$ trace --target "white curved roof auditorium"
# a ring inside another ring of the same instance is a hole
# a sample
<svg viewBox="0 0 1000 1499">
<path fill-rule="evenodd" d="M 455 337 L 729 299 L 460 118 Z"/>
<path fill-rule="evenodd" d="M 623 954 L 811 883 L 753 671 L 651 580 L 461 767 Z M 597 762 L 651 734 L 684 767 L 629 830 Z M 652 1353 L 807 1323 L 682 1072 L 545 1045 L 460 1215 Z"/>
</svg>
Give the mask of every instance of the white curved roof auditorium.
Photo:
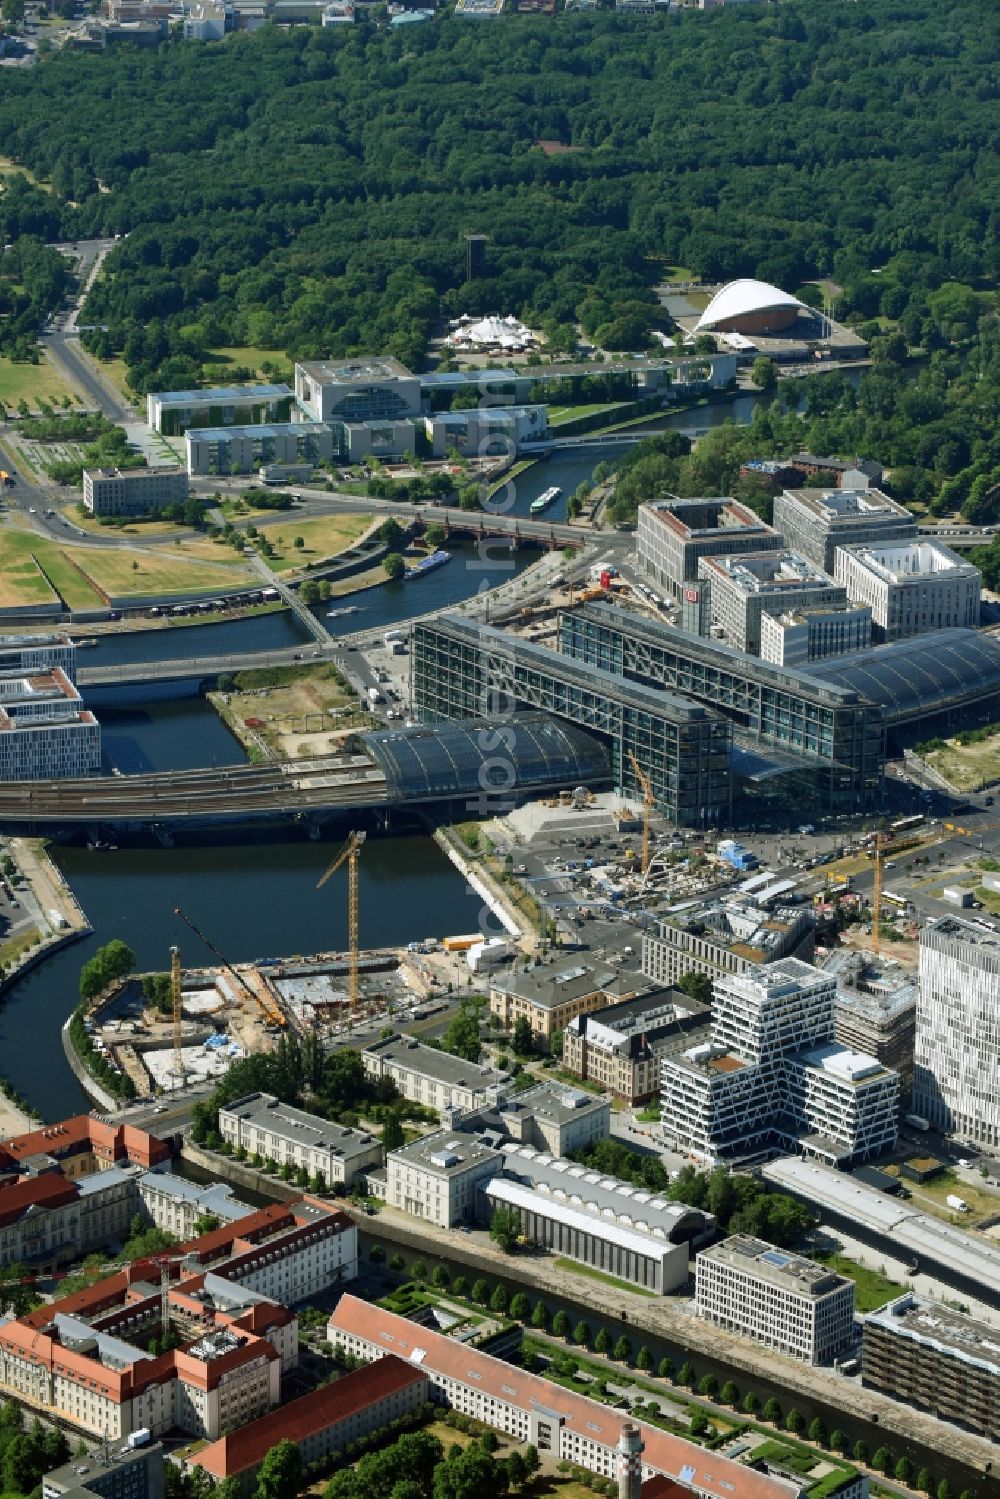
<svg viewBox="0 0 1000 1499">
<path fill-rule="evenodd" d="M 696 331 L 733 331 L 747 333 L 762 333 L 780 330 L 789 327 L 806 308 L 804 304 L 793 296 L 770 284 L 751 279 L 739 279 L 726 284 L 713 297 L 696 325 Z"/>
</svg>

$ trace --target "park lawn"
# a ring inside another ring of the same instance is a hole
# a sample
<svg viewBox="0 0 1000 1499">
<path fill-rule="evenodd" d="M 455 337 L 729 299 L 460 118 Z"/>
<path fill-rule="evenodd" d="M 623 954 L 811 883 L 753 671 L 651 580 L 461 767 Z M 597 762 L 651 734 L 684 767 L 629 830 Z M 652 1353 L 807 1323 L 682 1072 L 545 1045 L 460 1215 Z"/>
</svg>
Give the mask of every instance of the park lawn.
<svg viewBox="0 0 1000 1499">
<path fill-rule="evenodd" d="M 861 1314 L 876 1310 L 905 1292 L 906 1288 L 876 1271 L 871 1270 L 840 1254 L 821 1251 L 812 1253 L 811 1257 L 829 1268 L 854 1281 L 856 1290 L 856 1311 Z"/>
<path fill-rule="evenodd" d="M 3 538 L 0 534 L 0 606 L 11 607 L 28 604 L 59 603 L 57 598 L 30 553 L 19 553 L 8 559 L 3 548 Z"/>
<path fill-rule="evenodd" d="M 373 516 L 361 514 L 332 515 L 303 519 L 294 512 L 281 512 L 279 518 L 259 526 L 260 531 L 275 547 L 277 556 L 267 561 L 276 572 L 302 568 L 308 563 L 335 556 L 349 549 L 371 527 Z M 300 535 L 305 543 L 301 549 L 294 547 L 293 540 Z"/>
<path fill-rule="evenodd" d="M 942 1214 L 950 1218 L 960 1217 L 967 1221 L 981 1215 L 994 1214 L 1000 1211 L 1000 1194 L 969 1183 L 950 1170 L 945 1170 L 935 1175 L 934 1179 L 918 1184 L 910 1184 L 914 1199 L 930 1199 L 940 1210 Z M 946 1199 L 949 1194 L 962 1198 L 969 1206 L 970 1214 L 955 1215 L 947 1206 Z"/>
<path fill-rule="evenodd" d="M 130 402 L 135 398 L 127 383 L 127 366 L 124 360 L 119 357 L 98 360 L 91 356 L 102 373 L 117 389 L 126 402 Z"/>
<path fill-rule="evenodd" d="M 120 527 L 104 525 L 77 503 L 60 506 L 62 514 L 76 527 L 88 533 L 104 536 L 134 536 L 140 545 L 145 538 L 174 535 L 181 537 L 190 531 L 189 527 L 180 526 L 168 521 L 132 522 Z"/>
<path fill-rule="evenodd" d="M 215 589 L 224 590 L 250 580 L 250 575 L 241 559 L 210 561 L 198 555 L 198 542 L 171 550 L 141 551 L 130 549 L 70 552 L 95 581 L 111 595 L 133 595 L 197 593 L 210 593 Z"/>
<path fill-rule="evenodd" d="M 104 603 L 100 596 L 76 570 L 68 560 L 61 547 L 32 531 L 8 526 L 0 532 L 0 574 L 11 584 L 22 578 L 28 579 L 29 594 L 10 602 L 35 602 L 32 557 L 35 557 L 68 607 L 75 609 L 99 608 Z"/>
<path fill-rule="evenodd" d="M 585 1265 L 564 1257 L 559 1257 L 553 1262 L 556 1268 L 581 1275 L 610 1286 L 616 1289 L 647 1297 L 653 1297 L 655 1293 L 606 1274 L 593 1267 Z"/>
<path fill-rule="evenodd" d="M 224 365 L 243 366 L 253 369 L 263 382 L 268 383 L 268 378 L 261 373 L 261 366 L 264 362 L 291 368 L 291 362 L 283 351 L 266 349 L 256 346 L 221 346 L 214 349 L 202 351 L 201 360 L 203 365 Z"/>
<path fill-rule="evenodd" d="M 549 408 L 549 422 L 551 426 L 556 426 L 562 423 L 598 413 L 611 413 L 623 403 L 618 402 L 612 403 L 602 402 L 572 406 L 555 406 Z"/>
<path fill-rule="evenodd" d="M 43 353 L 38 364 L 27 362 L 14 362 L 5 357 L 0 357 L 0 402 L 14 409 L 23 399 L 32 410 L 38 410 L 38 401 L 43 400 L 50 404 L 61 403 L 64 397 L 70 397 L 74 403 L 77 399 L 77 394 L 62 378 L 58 371 Z"/>
</svg>

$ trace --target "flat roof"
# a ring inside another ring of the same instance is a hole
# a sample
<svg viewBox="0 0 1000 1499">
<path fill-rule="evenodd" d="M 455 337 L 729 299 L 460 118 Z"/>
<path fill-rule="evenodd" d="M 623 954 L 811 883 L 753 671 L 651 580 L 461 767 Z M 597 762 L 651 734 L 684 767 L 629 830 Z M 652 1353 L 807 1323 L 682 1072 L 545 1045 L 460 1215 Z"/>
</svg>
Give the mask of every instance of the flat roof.
<svg viewBox="0 0 1000 1499">
<path fill-rule="evenodd" d="M 502 1086 L 509 1074 L 468 1062 L 464 1059 L 423 1044 L 412 1038 L 397 1033 L 364 1048 L 363 1056 L 394 1064 L 449 1086 L 488 1089 Z"/>
<path fill-rule="evenodd" d="M 827 1073 L 840 1081 L 855 1084 L 866 1083 L 877 1076 L 884 1076 L 889 1070 L 875 1058 L 865 1053 L 857 1052 L 833 1042 L 810 1048 L 800 1054 L 801 1059 L 809 1066 Z"/>
<path fill-rule="evenodd" d="M 274 400 L 293 397 L 294 393 L 289 386 L 283 383 L 273 384 L 256 384 L 225 387 L 212 387 L 195 390 L 160 392 L 149 393 L 148 399 L 158 403 L 162 406 L 187 406 L 238 403 L 255 399 Z"/>
<path fill-rule="evenodd" d="M 839 584 L 817 565 L 788 550 L 775 550 L 741 555 L 702 558 L 701 566 L 745 594 L 774 593 L 778 595 L 785 591 L 810 587 L 844 590 Z"/>
<path fill-rule="evenodd" d="M 216 428 L 189 428 L 184 434 L 188 443 L 195 442 L 228 440 L 236 438 L 257 439 L 303 433 L 328 433 L 332 430 L 328 423 L 317 421 L 297 421 L 280 423 L 266 423 Z"/>
<path fill-rule="evenodd" d="M 291 1142 L 301 1144 L 313 1149 L 326 1149 L 346 1159 L 362 1153 L 367 1154 L 375 1143 L 374 1137 L 366 1131 L 341 1125 L 282 1103 L 272 1095 L 256 1092 L 225 1106 L 220 1112 Z"/>
<path fill-rule="evenodd" d="M 518 1114 L 548 1119 L 562 1124 L 574 1118 L 583 1117 L 597 1109 L 610 1107 L 610 1097 L 561 1083 L 544 1080 L 536 1086 L 510 1097 L 500 1108 L 501 1117 Z"/>
<path fill-rule="evenodd" d="M 931 1259 L 940 1270 L 947 1269 L 987 1289 L 995 1296 L 1000 1295 L 1000 1246 L 981 1235 L 974 1235 L 860 1183 L 851 1176 L 814 1161 L 788 1155 L 761 1166 L 763 1178 L 780 1188 L 799 1195 L 824 1210 L 855 1222 L 870 1233 L 890 1240 L 897 1255 Z"/>
<path fill-rule="evenodd" d="M 1000 953 L 1000 926 L 981 918 L 966 920 L 956 917 L 947 916 L 928 922 L 921 932 L 921 943 L 928 942 L 936 946 L 944 942 L 956 942 L 991 953 Z"/>
<path fill-rule="evenodd" d="M 312 361 L 300 361 L 296 363 L 296 375 L 300 371 L 317 384 L 330 385 L 355 385 L 366 382 L 418 378 L 394 356 L 362 356 L 350 359 L 327 359 Z"/>
<path fill-rule="evenodd" d="M 887 521 L 896 519 L 908 522 L 916 529 L 916 519 L 906 508 L 875 487 L 870 487 L 864 490 L 856 490 L 837 488 L 822 489 L 804 488 L 783 490 L 783 497 L 791 498 L 822 524 L 833 527 L 845 522 L 849 523 L 877 517 Z M 809 462 L 829 467 L 829 460 L 810 459 Z"/>
<path fill-rule="evenodd" d="M 890 1333 L 955 1357 L 1000 1378 L 1000 1331 L 941 1304 L 912 1292 L 908 1293 L 865 1317 L 865 1327 L 882 1328 Z"/>
<path fill-rule="evenodd" d="M 676 498 L 644 502 L 640 508 L 653 516 L 683 539 L 697 540 L 718 534 L 727 536 L 742 532 L 774 535 L 776 543 L 779 535 L 747 506 L 731 497 L 700 497 L 696 498 Z"/>
<path fill-rule="evenodd" d="M 881 580 L 898 585 L 924 582 L 939 576 L 950 582 L 957 576 L 966 578 L 981 577 L 980 570 L 935 538 L 921 538 L 910 541 L 880 544 L 864 544 L 843 549 L 845 553 Z"/>
<path fill-rule="evenodd" d="M 819 1298 L 853 1284 L 849 1279 L 816 1262 L 749 1235 L 735 1234 L 699 1254 L 697 1260 L 715 1261 L 752 1274 L 759 1279 L 797 1293 Z"/>
<path fill-rule="evenodd" d="M 452 1131 L 440 1131 L 411 1142 L 390 1154 L 391 1159 L 418 1166 L 431 1173 L 447 1177 L 457 1174 L 480 1162 L 495 1159 L 499 1166 L 501 1158 L 498 1151 L 492 1143 L 475 1135 L 463 1134 Z"/>
</svg>

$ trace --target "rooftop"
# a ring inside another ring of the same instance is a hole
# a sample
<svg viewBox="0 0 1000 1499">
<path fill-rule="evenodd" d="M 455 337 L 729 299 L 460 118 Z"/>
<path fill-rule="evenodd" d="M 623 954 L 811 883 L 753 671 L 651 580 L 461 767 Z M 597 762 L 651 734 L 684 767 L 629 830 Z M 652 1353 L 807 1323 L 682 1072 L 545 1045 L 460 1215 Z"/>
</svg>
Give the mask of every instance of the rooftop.
<svg viewBox="0 0 1000 1499">
<path fill-rule="evenodd" d="M 391 1153 L 391 1159 L 420 1167 L 424 1170 L 447 1177 L 459 1173 L 480 1162 L 495 1159 L 500 1165 L 500 1155 L 493 1144 L 475 1135 L 459 1134 L 448 1131 L 440 1131 L 414 1141 Z"/>
<path fill-rule="evenodd" d="M 903 544 L 849 547 L 842 550 L 884 582 L 897 584 L 945 574 L 951 577 L 973 578 L 981 576 L 979 570 L 939 541 L 922 539 Z"/>
<path fill-rule="evenodd" d="M 693 1016 L 708 1019 L 709 1009 L 677 988 L 651 988 L 648 992 L 571 1019 L 567 1028 L 586 1033 L 588 1043 L 613 1048 L 626 1045 L 631 1038 L 642 1035 L 651 1039 L 675 1027 L 681 1021 Z"/>
<path fill-rule="evenodd" d="M 807 311 L 800 300 L 769 283 L 749 278 L 741 278 L 728 283 L 715 293 L 699 319 L 695 332 L 713 328 L 718 323 L 732 318 L 760 312 L 782 309 Z"/>
<path fill-rule="evenodd" d="M 369 1152 L 374 1143 L 374 1137 L 366 1131 L 337 1124 L 283 1103 L 273 1096 L 265 1093 L 255 1093 L 227 1105 L 220 1112 L 291 1142 L 300 1143 L 314 1149 L 326 1149 L 347 1160 L 356 1155 Z"/>
<path fill-rule="evenodd" d="M 834 1043 L 827 1043 L 799 1053 L 801 1060 L 811 1067 L 829 1074 L 842 1082 L 853 1084 L 865 1083 L 877 1076 L 883 1075 L 888 1071 L 878 1060 L 867 1054 L 854 1051 Z"/>
<path fill-rule="evenodd" d="M 566 1003 L 600 991 L 618 977 L 614 970 L 603 968 L 599 969 L 583 964 L 570 964 L 558 966 L 543 965 L 491 979 L 491 989 L 495 992 L 514 995 L 544 1009 L 553 1009 Z"/>
<path fill-rule="evenodd" d="M 365 1047 L 364 1056 L 398 1065 L 453 1087 L 463 1086 L 487 1089 L 500 1087 L 506 1080 L 507 1074 L 474 1064 L 433 1047 L 427 1046 L 410 1037 L 396 1034 Z"/>
<path fill-rule="evenodd" d="M 186 430 L 185 437 L 188 441 L 211 442 L 238 439 L 256 440 L 290 435 L 327 433 L 331 430 L 328 423 L 316 421 L 297 421 L 293 422 L 255 424 L 244 426 L 230 426 L 218 428 L 196 428 Z"/>
<path fill-rule="evenodd" d="M 942 942 L 961 943 L 994 954 L 1000 954 L 1000 926 L 980 918 L 969 920 L 947 916 L 928 922 L 921 933 L 921 943 L 929 942 L 936 946 Z"/>
<path fill-rule="evenodd" d="M 205 1186 L 187 1180 L 170 1172 L 159 1171 L 147 1173 L 141 1178 L 140 1187 L 158 1191 L 179 1201 L 190 1203 L 205 1214 L 211 1214 L 228 1221 L 232 1221 L 253 1215 L 256 1210 L 240 1202 L 234 1195 L 231 1187 L 227 1183 L 215 1182 Z M 106 1173 L 101 1173 L 101 1178 L 106 1177 Z"/>
<path fill-rule="evenodd" d="M 884 1328 L 893 1334 L 921 1343 L 956 1357 L 1000 1378 L 1000 1331 L 936 1302 L 910 1292 L 867 1316 L 865 1320 L 865 1327 Z"/>
<path fill-rule="evenodd" d="M 501 1116 L 517 1114 L 529 1115 L 562 1124 L 574 1118 L 579 1118 L 594 1110 L 609 1107 L 609 1098 L 604 1095 L 546 1080 L 508 1099 L 501 1107 Z"/>
<path fill-rule="evenodd" d="M 227 387 L 215 387 L 193 390 L 150 393 L 149 399 L 165 407 L 174 406 L 215 405 L 238 404 L 255 400 L 276 400 L 293 397 L 293 391 L 285 383 L 273 384 L 256 384 Z"/>
<path fill-rule="evenodd" d="M 881 958 L 876 964 L 865 954 L 844 948 L 832 949 L 822 965 L 825 972 L 833 974 L 837 982 L 837 1004 L 872 1022 L 885 1023 L 915 1009 L 918 991 L 914 975 L 893 962 Z"/>
<path fill-rule="evenodd" d="M 746 1235 L 737 1234 L 700 1253 L 697 1260 L 712 1260 L 752 1273 L 756 1278 L 795 1292 L 817 1298 L 851 1284 L 848 1279 L 807 1258 L 776 1247 L 760 1239 Z"/>
<path fill-rule="evenodd" d="M 367 382 L 379 382 L 417 378 L 397 359 L 391 356 L 368 356 L 359 358 L 336 360 L 303 361 L 296 365 L 296 374 L 300 371 L 315 383 L 325 385 L 355 385 Z"/>
<path fill-rule="evenodd" d="M 84 477 L 88 476 L 92 479 L 109 480 L 150 481 L 174 476 L 186 472 L 178 466 L 158 467 L 149 469 L 123 469 L 116 467 L 87 468 L 83 470 Z"/>
<path fill-rule="evenodd" d="M 761 534 L 776 534 L 757 515 L 746 506 L 730 497 L 677 499 L 647 502 L 641 508 L 684 539 L 701 539 L 720 532 L 746 531 Z"/>
<path fill-rule="evenodd" d="M 852 692 L 884 707 L 889 725 L 914 717 L 923 717 L 1000 692 L 1000 640 L 974 629 L 954 628 L 925 633 L 852 654 L 814 662 L 801 669 L 803 674 L 835 688 Z"/>
<path fill-rule="evenodd" d="M 746 594 L 777 593 L 787 589 L 800 589 L 806 586 L 833 588 L 838 586 L 821 568 L 790 551 L 777 550 L 741 556 L 704 558 L 700 565 L 711 578 L 727 581 Z"/>
<path fill-rule="evenodd" d="M 735 896 L 694 900 L 668 909 L 661 918 L 659 926 L 661 936 L 669 937 L 668 927 L 701 936 L 731 950 L 749 962 L 766 961 L 768 954 L 779 950 L 797 924 L 808 927 L 810 920 L 807 909 L 799 906 L 777 906 L 768 910 L 757 903 L 761 896 L 780 895 L 782 882 L 769 886 L 765 883 L 765 888 L 754 892 L 754 899 Z"/>
<path fill-rule="evenodd" d="M 908 510 L 878 489 L 852 490 L 838 488 L 822 489 L 785 489 L 784 496 L 793 498 L 800 506 L 808 510 L 820 524 L 835 526 L 840 522 L 867 520 L 877 515 L 887 520 L 898 518 L 915 526 L 915 519 Z M 809 460 L 827 464 L 829 460 Z"/>
</svg>

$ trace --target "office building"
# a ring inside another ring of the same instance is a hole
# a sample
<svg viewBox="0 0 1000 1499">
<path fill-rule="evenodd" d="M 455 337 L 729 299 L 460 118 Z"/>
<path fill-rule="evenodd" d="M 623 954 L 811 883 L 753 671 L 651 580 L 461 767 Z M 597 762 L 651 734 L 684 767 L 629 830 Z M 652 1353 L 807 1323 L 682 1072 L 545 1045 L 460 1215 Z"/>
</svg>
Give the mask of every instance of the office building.
<svg viewBox="0 0 1000 1499">
<path fill-rule="evenodd" d="M 570 1155 L 610 1136 L 610 1097 L 546 1080 L 520 1093 L 513 1094 L 500 1104 L 498 1111 L 503 1130 L 511 1140 L 560 1156 Z"/>
<path fill-rule="evenodd" d="M 646 1290 L 662 1295 L 686 1284 L 691 1243 L 704 1241 L 714 1230 L 713 1216 L 565 1158 L 527 1145 L 501 1145 L 500 1169 L 479 1186 L 480 1213 L 488 1220 L 500 1204 L 518 1212 L 521 1231 L 529 1241 Z"/>
<path fill-rule="evenodd" d="M 736 1234 L 698 1254 L 696 1261 L 696 1307 L 698 1315 L 720 1327 L 787 1356 L 811 1364 L 828 1364 L 853 1345 L 855 1292 L 854 1282 L 815 1262 L 746 1235 Z"/>
<path fill-rule="evenodd" d="M 387 1154 L 385 1177 L 385 1199 L 388 1205 L 415 1217 L 424 1219 L 444 1228 L 474 1223 L 477 1214 L 476 1189 L 478 1183 L 499 1173 L 501 1162 L 496 1145 L 474 1135 L 448 1130 L 425 1136 Z"/>
<path fill-rule="evenodd" d="M 621 676 L 452 613 L 416 623 L 411 633 L 411 699 L 415 713 L 424 723 L 476 718 L 502 704 L 539 709 L 580 726 L 596 739 L 609 745 L 615 780 L 630 789 L 637 785 L 629 754 L 633 754 L 650 778 L 658 804 L 668 817 L 684 825 L 705 826 L 729 817 L 731 728 L 720 712 L 663 690 L 623 681 Z"/>
<path fill-rule="evenodd" d="M 83 469 L 83 505 L 96 517 L 137 516 L 157 513 L 172 504 L 186 502 L 189 494 L 188 475 L 182 469 L 164 468 L 123 470 L 118 468 Z"/>
<path fill-rule="evenodd" d="M 997 1085 L 1000 1063 L 1000 929 L 988 922 L 946 917 L 925 924 L 920 937 L 913 1093 L 913 1111 L 927 1118 L 933 1126 L 984 1147 L 1000 1147 L 1000 1090 Z"/>
<path fill-rule="evenodd" d="M 17 781 L 60 779 L 87 776 L 101 769 L 101 727 L 92 712 L 83 708 L 79 693 L 60 666 L 45 670 L 21 674 L 16 672 L 0 676 L 0 781 Z"/>
<path fill-rule="evenodd" d="M 756 965 L 771 963 L 783 957 L 795 957 L 809 963 L 815 950 L 815 920 L 808 906 L 776 906 L 766 909 L 756 904 L 751 896 L 734 895 L 723 898 L 716 897 L 687 902 L 667 912 L 654 931 L 643 933 L 642 972 L 660 985 L 674 985 L 688 972 L 705 973 L 713 978 L 744 972 Z"/>
<path fill-rule="evenodd" d="M 251 1216 L 254 1210 L 238 1200 L 228 1184 L 217 1182 L 204 1186 L 166 1171 L 150 1171 L 139 1178 L 137 1188 L 142 1207 L 154 1225 L 181 1240 L 188 1240 L 196 1235 L 199 1223 L 207 1219 L 224 1225 Z"/>
<path fill-rule="evenodd" d="M 346 423 L 336 422 L 329 425 L 332 438 L 332 455 L 339 461 L 347 463 L 365 463 L 371 460 L 390 461 L 414 456 L 417 444 L 417 427 L 412 419 L 391 419 Z"/>
<path fill-rule="evenodd" d="M 846 590 L 815 565 L 789 551 L 766 551 L 751 555 L 715 556 L 703 557 L 699 563 L 699 575 L 710 583 L 711 615 L 731 646 L 755 655 L 761 655 L 761 617 L 764 613 L 809 608 L 827 608 L 848 602 Z"/>
<path fill-rule="evenodd" d="M 583 1080 L 596 1084 L 633 1105 L 658 1095 L 661 1056 L 688 1046 L 710 1025 L 710 1010 L 676 988 L 652 987 L 648 992 L 571 1019 L 564 1031 L 562 1066 Z"/>
<path fill-rule="evenodd" d="M 41 1488 L 42 1499 L 62 1499 L 66 1495 L 80 1495 L 95 1496 L 99 1499 L 164 1499 L 164 1457 L 162 1445 L 143 1438 L 139 1432 L 123 1447 L 111 1447 L 106 1443 L 44 1475 Z"/>
<path fill-rule="evenodd" d="M 622 1436 L 633 1421 L 613 1408 L 562 1388 L 456 1340 L 349 1295 L 343 1295 L 328 1323 L 329 1342 L 355 1357 L 371 1360 L 394 1354 L 419 1367 L 429 1377 L 433 1400 L 481 1421 L 519 1445 L 533 1444 L 540 1455 L 571 1462 L 610 1480 L 619 1475 L 622 1456 L 631 1446 Z M 757 1471 L 661 1429 L 639 1422 L 643 1476 L 667 1475 L 697 1499 L 797 1499 L 802 1486 Z"/>
<path fill-rule="evenodd" d="M 470 1063 L 461 1058 L 420 1043 L 411 1037 L 396 1034 L 374 1042 L 361 1053 L 367 1075 L 376 1079 L 389 1078 L 404 1098 L 436 1110 L 453 1109 L 472 1110 L 497 1101 L 508 1074 Z"/>
<path fill-rule="evenodd" d="M 946 628 L 975 628 L 979 622 L 982 576 L 979 570 L 940 542 L 924 539 L 903 544 L 839 547 L 834 563 L 837 580 L 844 585 L 852 602 L 871 608 L 874 639 L 881 643 Z"/>
<path fill-rule="evenodd" d="M 335 443 L 332 429 L 325 422 L 295 421 L 260 425 L 188 429 L 185 433 L 187 471 L 192 476 L 222 476 L 251 473 L 263 466 L 272 464 L 315 465 L 328 462 L 334 457 Z"/>
<path fill-rule="evenodd" d="M 291 388 L 284 384 L 260 384 L 232 387 L 214 387 L 197 390 L 149 393 L 147 397 L 147 422 L 151 428 L 165 435 L 181 435 L 191 428 L 204 428 L 254 426 L 262 423 L 285 422 L 289 420 L 294 397 Z M 215 8 L 210 3 L 201 8 L 207 11 Z"/>
<path fill-rule="evenodd" d="M 835 559 L 837 548 L 847 546 L 894 545 L 916 538 L 916 521 L 909 511 L 876 488 L 861 489 L 785 489 L 774 501 L 774 525 L 784 536 L 786 546 L 836 578 Z"/>
<path fill-rule="evenodd" d="M 193 1452 L 187 1466 L 199 1469 L 217 1483 L 232 1480 L 241 1499 L 247 1499 L 253 1494 L 257 1475 L 268 1452 L 281 1441 L 292 1441 L 297 1448 L 304 1470 L 350 1448 L 352 1444 L 413 1413 L 430 1400 L 429 1377 L 413 1363 L 392 1354 L 329 1382 Z"/>
<path fill-rule="evenodd" d="M 77 649 L 75 641 L 67 635 L 60 633 L 40 633 L 28 635 L 0 635 L 0 677 L 45 673 L 56 667 L 60 668 L 69 682 L 75 684 L 77 667 Z"/>
<path fill-rule="evenodd" d="M 884 752 L 886 710 L 880 697 L 867 696 L 856 686 L 830 682 L 825 675 L 833 663 L 814 664 L 809 673 L 771 666 L 721 643 L 701 638 L 607 605 L 589 603 L 559 615 L 560 653 L 604 671 L 608 676 L 694 700 L 727 717 L 733 734 L 731 763 L 735 804 L 751 819 L 760 810 L 814 809 L 835 812 L 874 807 L 879 800 Z M 642 794 L 629 765 L 624 765 L 625 786 Z M 888 688 L 867 677 L 869 691 L 888 695 Z"/>
<path fill-rule="evenodd" d="M 834 1014 L 834 1037 L 843 1047 L 872 1056 L 899 1074 L 902 1098 L 909 1099 L 913 1073 L 918 988 L 913 976 L 891 960 L 873 960 L 866 954 L 839 947 L 833 950 L 824 963 L 824 971 L 835 976 L 837 987 Z"/>
<path fill-rule="evenodd" d="M 301 409 L 318 423 L 338 422 L 349 423 L 391 420 L 419 416 L 421 409 L 420 379 L 390 355 L 344 360 L 326 360 L 298 363 L 295 367 L 295 398 Z"/>
<path fill-rule="evenodd" d="M 196 0 L 190 6 L 183 22 L 183 35 L 185 40 L 206 41 L 215 41 L 222 40 L 225 34 L 226 12 L 225 5 L 214 0 Z"/>
<path fill-rule="evenodd" d="M 425 435 L 433 458 L 442 458 L 455 449 L 462 457 L 515 456 L 524 444 L 544 439 L 548 429 L 548 409 L 546 405 L 484 406 L 471 409 L 461 409 L 437 412 L 424 418 Z"/>
<path fill-rule="evenodd" d="M 729 498 L 675 499 L 645 503 L 639 506 L 637 529 L 637 561 L 647 576 L 676 598 L 680 597 L 684 583 L 699 578 L 699 562 L 706 557 L 772 551 L 782 546 L 782 537 L 746 506 Z"/>
<path fill-rule="evenodd" d="M 247 1154 L 306 1171 L 310 1178 L 321 1176 L 329 1186 L 339 1183 L 349 1187 L 369 1170 L 381 1164 L 381 1145 L 365 1130 L 340 1125 L 285 1104 L 272 1095 L 256 1092 L 219 1110 L 219 1133 L 235 1149 L 243 1148 Z"/>
<path fill-rule="evenodd" d="M 490 1008 L 504 1031 L 511 1032 L 519 1019 L 526 1018 L 531 1028 L 533 1042 L 541 1051 L 547 1051 L 553 1032 L 563 1031 L 575 1016 L 604 1007 L 612 994 L 617 998 L 633 997 L 644 986 L 638 977 L 626 975 L 610 968 L 596 968 L 585 963 L 552 963 L 491 977 L 489 995 Z"/>
<path fill-rule="evenodd" d="M 899 1077 L 871 1057 L 849 1052 L 832 1042 L 835 979 L 798 959 L 786 958 L 714 981 L 712 1040 L 661 1061 L 661 1124 L 664 1141 L 708 1161 L 792 1148 L 838 1165 L 869 1158 L 891 1147 L 896 1140 L 899 1091 Z"/>
<path fill-rule="evenodd" d="M 995 1329 L 940 1303 L 910 1292 L 864 1318 L 861 1368 L 862 1384 L 996 1442 L 1000 1442 L 1000 1338 Z"/>
<path fill-rule="evenodd" d="M 872 616 L 869 607 L 848 606 L 800 609 L 781 613 L 763 613 L 761 620 L 761 659 L 782 667 L 802 667 L 813 661 L 865 650 L 870 646 L 872 635 Z"/>
</svg>

